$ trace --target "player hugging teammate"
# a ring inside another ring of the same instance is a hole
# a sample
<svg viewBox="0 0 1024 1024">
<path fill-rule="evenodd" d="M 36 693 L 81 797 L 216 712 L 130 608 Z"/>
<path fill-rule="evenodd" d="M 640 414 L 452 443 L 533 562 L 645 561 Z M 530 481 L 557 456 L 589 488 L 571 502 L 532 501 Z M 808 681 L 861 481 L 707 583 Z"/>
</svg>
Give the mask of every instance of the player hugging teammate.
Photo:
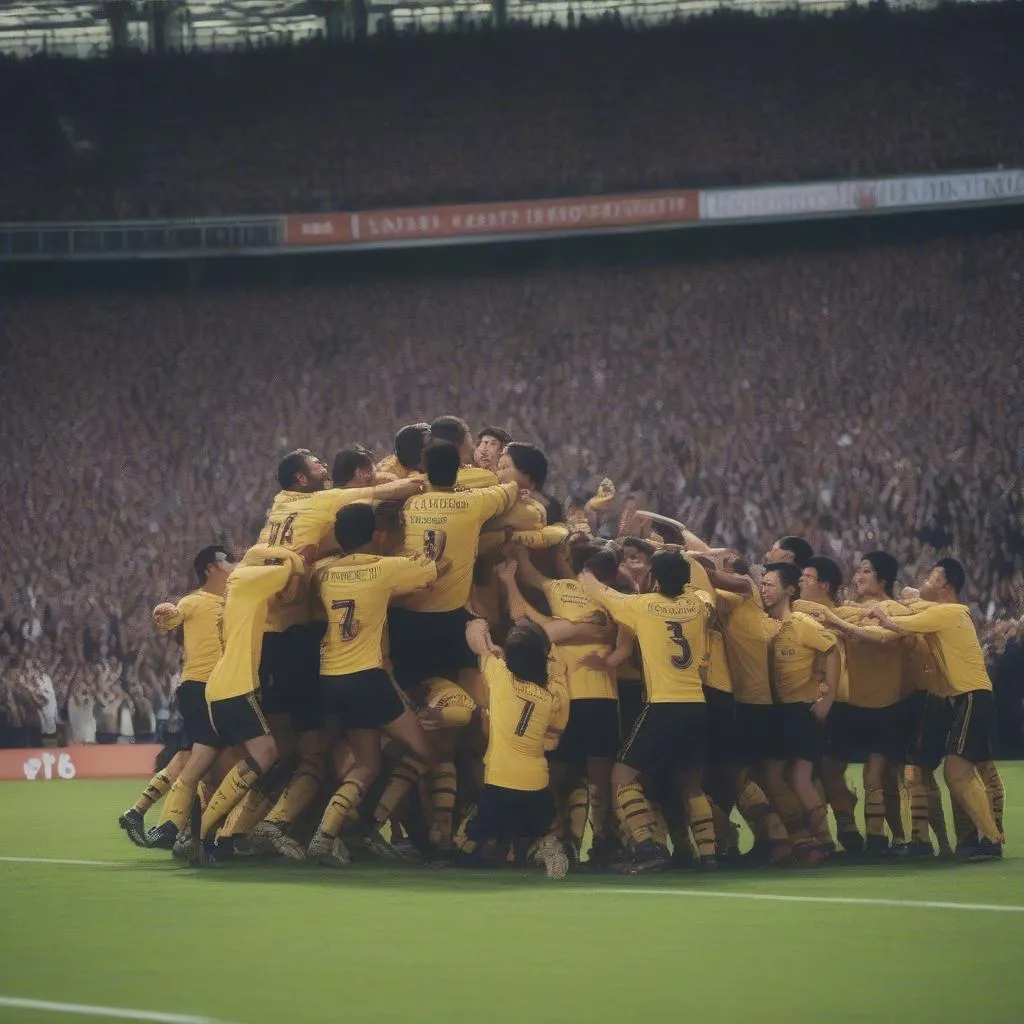
<svg viewBox="0 0 1024 1024">
<path fill-rule="evenodd" d="M 278 487 L 258 541 L 238 559 L 224 547 L 206 547 L 195 557 L 196 591 L 153 609 L 157 629 L 183 633 L 184 665 L 176 702 L 185 724 L 180 749 L 119 820 L 131 840 L 202 866 L 253 853 L 344 868 L 355 856 L 469 866 L 538 863 L 555 879 L 576 868 L 636 873 L 692 866 L 703 870 L 834 859 L 933 858 L 998 859 L 1002 852 L 1003 786 L 993 758 L 994 701 L 975 627 L 960 597 L 966 571 L 952 557 L 938 560 L 918 589 L 895 593 L 899 566 L 884 550 L 864 553 L 845 592 L 842 568 L 798 537 L 781 537 L 756 568 L 733 551 L 711 548 L 682 524 L 617 500 L 610 480 L 566 511 L 545 492 L 549 464 L 543 450 L 492 426 L 473 436 L 461 418 L 445 416 L 398 430 L 394 454 L 377 464 L 360 444 L 338 453 L 332 474 L 310 450 L 294 450 L 278 464 Z M 955 836 L 948 834 L 937 775 L 940 764 L 952 801 Z M 864 759 L 862 811 L 846 770 L 858 756 Z M 143 815 L 166 793 L 161 822 L 147 833 Z M 741 854 L 734 810 L 746 821 L 754 840 Z"/>
</svg>

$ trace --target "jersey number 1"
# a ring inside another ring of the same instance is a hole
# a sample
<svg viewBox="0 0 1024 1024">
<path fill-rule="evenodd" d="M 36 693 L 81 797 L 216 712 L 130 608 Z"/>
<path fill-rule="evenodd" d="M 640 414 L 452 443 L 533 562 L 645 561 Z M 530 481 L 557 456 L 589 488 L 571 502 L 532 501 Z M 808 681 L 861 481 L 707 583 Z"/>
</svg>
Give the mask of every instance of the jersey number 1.
<svg viewBox="0 0 1024 1024">
<path fill-rule="evenodd" d="M 515 735 L 521 737 L 525 735 L 535 709 L 535 702 L 523 699 L 524 706 L 515 730 Z"/>
<path fill-rule="evenodd" d="M 281 521 L 271 522 L 270 527 L 269 539 L 268 543 L 271 545 L 279 545 L 287 546 L 291 544 L 293 540 L 293 530 L 294 522 L 297 517 L 297 513 L 292 513 L 287 516 Z"/>
</svg>

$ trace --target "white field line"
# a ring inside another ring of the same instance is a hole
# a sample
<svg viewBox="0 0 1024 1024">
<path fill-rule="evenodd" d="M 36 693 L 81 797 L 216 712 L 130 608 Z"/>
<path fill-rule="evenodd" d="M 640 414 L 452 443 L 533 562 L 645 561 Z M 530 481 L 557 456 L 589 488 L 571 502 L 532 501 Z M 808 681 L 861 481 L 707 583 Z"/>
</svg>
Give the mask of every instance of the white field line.
<svg viewBox="0 0 1024 1024">
<path fill-rule="evenodd" d="M 147 1022 L 154 1024 L 227 1024 L 206 1017 L 154 1011 L 58 1002 L 0 996 L 0 1020 L 4 1008 L 101 1018 Z"/>
</svg>

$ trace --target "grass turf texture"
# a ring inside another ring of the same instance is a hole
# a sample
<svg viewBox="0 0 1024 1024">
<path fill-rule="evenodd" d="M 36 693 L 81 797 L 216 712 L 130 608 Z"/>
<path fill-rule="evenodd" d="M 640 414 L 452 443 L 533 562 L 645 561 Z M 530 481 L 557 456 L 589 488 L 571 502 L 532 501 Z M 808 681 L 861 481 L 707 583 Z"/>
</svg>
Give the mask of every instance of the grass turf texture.
<svg viewBox="0 0 1024 1024">
<path fill-rule="evenodd" d="M 345 1021 L 627 1022 L 638 1019 L 725 1022 L 982 1021 L 986 1024 L 1024 1021 L 1024 984 L 1020 972 L 1024 913 L 851 903 L 760 901 L 721 894 L 1024 905 L 1024 763 L 1006 765 L 1008 854 L 1000 864 L 868 864 L 706 875 L 675 873 L 637 878 L 576 874 L 562 884 L 523 870 L 488 873 L 368 864 L 340 872 L 300 865 L 241 862 L 202 872 L 178 866 L 165 853 L 136 850 L 117 827 L 116 817 L 140 792 L 137 782 L 7 783 L 0 785 L 0 856 L 111 861 L 111 866 L 0 862 L 0 897 L 6 916 L 0 942 L 0 996 L 205 1016 L 234 1024 Z M 0 1023 L 38 1024 L 87 1018 L 0 1005 Z"/>
</svg>

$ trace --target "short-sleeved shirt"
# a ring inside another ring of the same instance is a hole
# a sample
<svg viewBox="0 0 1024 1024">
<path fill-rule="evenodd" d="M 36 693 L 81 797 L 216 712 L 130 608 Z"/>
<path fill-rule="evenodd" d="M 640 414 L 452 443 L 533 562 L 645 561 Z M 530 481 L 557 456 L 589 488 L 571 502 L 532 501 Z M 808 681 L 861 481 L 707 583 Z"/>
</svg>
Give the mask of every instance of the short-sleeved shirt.
<svg viewBox="0 0 1024 1024">
<path fill-rule="evenodd" d="M 571 699 L 617 699 L 616 681 L 608 671 L 576 666 L 578 661 L 589 654 L 597 653 L 605 657 L 610 651 L 609 644 L 589 643 L 559 645 L 564 653 L 568 671 L 568 686 Z M 545 581 L 542 588 L 553 616 L 575 623 L 592 623 L 602 625 L 610 622 L 608 615 L 584 593 L 582 586 L 574 578 Z"/>
<path fill-rule="evenodd" d="M 181 598 L 176 604 L 176 614 L 167 621 L 166 629 L 172 629 L 181 626 L 183 630 L 183 653 L 182 680 L 206 682 L 223 652 L 222 620 L 224 607 L 224 597 L 202 589 L 198 589 Z"/>
<path fill-rule="evenodd" d="M 769 664 L 772 694 L 776 703 L 814 702 L 819 696 L 819 677 L 815 670 L 818 657 L 831 651 L 837 644 L 837 638 L 812 618 L 800 612 L 793 612 L 781 625 L 772 642 Z"/>
<path fill-rule="evenodd" d="M 765 613 L 759 593 L 754 587 L 747 596 L 719 590 L 716 597 L 729 608 L 724 627 L 725 646 L 730 668 L 735 699 L 744 704 L 769 705 L 773 703 L 769 677 L 769 646 L 780 624 Z"/>
</svg>

